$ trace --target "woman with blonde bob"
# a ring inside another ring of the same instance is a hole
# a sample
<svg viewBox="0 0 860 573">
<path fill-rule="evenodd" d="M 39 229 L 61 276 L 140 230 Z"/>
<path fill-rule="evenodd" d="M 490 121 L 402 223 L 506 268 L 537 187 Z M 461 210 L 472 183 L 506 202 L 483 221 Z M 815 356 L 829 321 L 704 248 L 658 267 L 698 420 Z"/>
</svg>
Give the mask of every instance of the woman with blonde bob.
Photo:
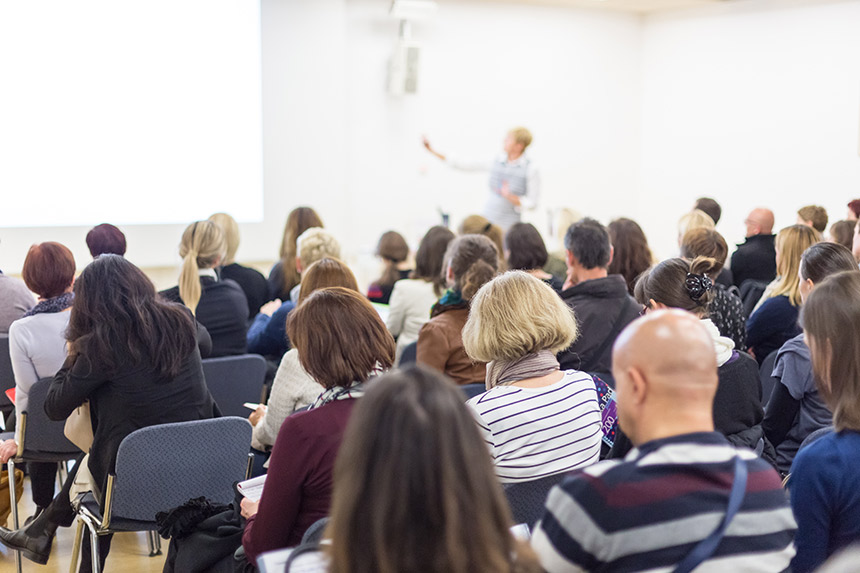
<svg viewBox="0 0 860 573">
<path fill-rule="evenodd" d="M 813 228 L 802 225 L 793 225 L 780 230 L 775 241 L 777 277 L 767 288 L 747 322 L 747 346 L 760 364 L 772 352 L 778 349 L 786 342 L 801 332 L 797 324 L 799 309 L 801 302 L 799 270 L 802 255 L 806 249 L 822 240 L 821 234 Z"/>
<path fill-rule="evenodd" d="M 225 258 L 227 248 L 224 233 L 217 223 L 208 220 L 194 222 L 186 228 L 181 239 L 179 254 L 183 259 L 178 286 L 160 292 L 161 296 L 171 302 L 179 302 L 185 304 L 208 331 L 212 340 L 212 357 L 244 354 L 246 350 L 245 334 L 247 329 L 248 303 L 245 294 L 237 283 L 229 279 L 221 280 L 215 270 Z"/>
<path fill-rule="evenodd" d="M 795 544 L 797 551 L 791 570 L 800 573 L 815 570 L 829 557 L 844 547 L 860 540 L 860 272 L 842 272 L 827 278 L 810 293 L 804 305 L 801 321 L 810 352 L 818 391 L 832 412 L 835 431 L 800 449 L 793 462 L 791 476 L 791 503 L 798 527 Z"/>
<path fill-rule="evenodd" d="M 546 283 L 522 271 L 512 271 L 496 278 L 481 288 L 473 299 L 469 318 L 463 330 L 463 341 L 466 352 L 473 360 L 487 362 L 486 392 L 468 401 L 485 440 L 490 446 L 498 478 L 505 483 L 533 480 L 583 467 L 598 461 L 603 437 L 602 405 L 611 402 L 611 391 L 603 382 L 589 374 L 575 370 L 561 371 L 555 354 L 571 345 L 578 333 L 574 313 Z M 609 407 L 605 417 L 614 418 Z"/>
<path fill-rule="evenodd" d="M 333 541 L 325 550 L 331 566 L 318 569 L 332 573 L 521 573 L 541 571 L 532 550 L 511 535 L 512 517 L 502 490 L 493 474 L 491 459 L 458 390 L 447 378 L 426 368 L 414 367 L 386 375 L 371 383 L 366 395 L 356 407 L 334 469 L 334 490 L 331 517 L 325 536 Z"/>
</svg>

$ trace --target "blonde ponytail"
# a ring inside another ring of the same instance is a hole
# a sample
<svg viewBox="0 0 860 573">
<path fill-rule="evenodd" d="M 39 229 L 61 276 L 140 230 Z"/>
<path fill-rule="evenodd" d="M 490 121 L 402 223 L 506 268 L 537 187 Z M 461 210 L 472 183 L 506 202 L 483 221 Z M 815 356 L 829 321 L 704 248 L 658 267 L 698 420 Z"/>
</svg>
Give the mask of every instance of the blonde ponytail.
<svg viewBox="0 0 860 573">
<path fill-rule="evenodd" d="M 213 268 L 225 255 L 226 246 L 224 234 L 220 227 L 211 221 L 198 221 L 188 226 L 182 236 L 179 253 L 183 260 L 178 283 L 180 297 L 186 306 L 195 314 L 197 306 L 202 295 L 202 290 L 199 274 L 200 268 Z"/>
</svg>

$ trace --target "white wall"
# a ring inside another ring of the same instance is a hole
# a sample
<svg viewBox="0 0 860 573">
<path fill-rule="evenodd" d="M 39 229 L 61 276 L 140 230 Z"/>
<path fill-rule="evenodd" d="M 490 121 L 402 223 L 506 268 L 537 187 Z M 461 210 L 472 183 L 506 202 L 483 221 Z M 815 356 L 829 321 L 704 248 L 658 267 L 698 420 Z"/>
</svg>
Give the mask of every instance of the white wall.
<svg viewBox="0 0 860 573">
<path fill-rule="evenodd" d="M 797 208 L 814 202 L 827 207 L 831 222 L 844 218 L 848 200 L 860 197 L 860 162 L 858 144 L 860 101 L 860 1 L 797 5 L 783 0 L 730 3 L 713 9 L 649 17 L 645 22 L 642 48 L 641 177 L 637 216 L 660 256 L 674 255 L 677 229 L 672 225 L 700 195 L 717 197 L 724 209 L 719 229 L 730 243 L 743 241 L 743 221 L 749 210 L 758 204 L 774 209 L 777 229 L 795 223 Z"/>
</svg>

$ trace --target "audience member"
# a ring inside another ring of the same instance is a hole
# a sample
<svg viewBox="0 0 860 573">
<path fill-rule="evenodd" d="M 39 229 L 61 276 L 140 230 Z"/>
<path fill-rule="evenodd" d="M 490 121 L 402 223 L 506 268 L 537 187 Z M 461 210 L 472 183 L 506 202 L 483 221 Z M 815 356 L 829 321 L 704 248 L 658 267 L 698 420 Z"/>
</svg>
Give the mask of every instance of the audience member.
<svg viewBox="0 0 860 573">
<path fill-rule="evenodd" d="M 12 323 L 9 330 L 9 350 L 15 382 L 15 411 L 20 421 L 22 413 L 28 410 L 30 388 L 40 379 L 54 376 L 66 360 L 66 342 L 65 335 L 69 324 L 70 312 L 74 299 L 72 291 L 75 271 L 75 262 L 71 251 L 62 244 L 53 241 L 31 246 L 25 259 L 22 272 L 27 288 L 39 295 L 38 304 L 27 312 L 24 317 Z M 27 462 L 27 469 L 30 476 L 33 501 L 36 506 L 35 516 L 39 515 L 51 502 L 54 496 L 54 486 L 57 469 L 56 462 Z M 16 438 L 0 443 L 0 462 L 5 463 L 17 454 L 21 425 L 17 425 Z"/>
<path fill-rule="evenodd" d="M 188 226 L 182 235 L 179 253 L 183 260 L 178 286 L 160 292 L 167 301 L 184 303 L 208 331 L 212 340 L 212 357 L 243 354 L 246 350 L 246 337 L 248 310 L 247 300 L 240 286 L 230 279 L 220 280 L 215 270 L 224 258 L 226 247 L 224 234 L 219 226 L 210 221 L 198 221 Z"/>
<path fill-rule="evenodd" d="M 691 261 L 676 258 L 663 261 L 642 275 L 636 285 L 636 298 L 648 311 L 671 308 L 679 309 L 689 312 L 699 319 L 704 327 L 711 336 L 716 357 L 719 382 L 713 402 L 713 423 L 716 431 L 720 432 L 734 445 L 755 449 L 764 435 L 761 426 L 763 415 L 759 369 L 756 363 L 749 355 L 737 351 L 732 339 L 722 336 L 709 317 L 709 307 L 713 299 L 714 288 L 710 277 L 718 266 L 716 260 L 706 257 L 697 257 Z M 772 449 L 767 447 L 767 457 L 773 459 Z"/>
<path fill-rule="evenodd" d="M 773 376 L 780 380 L 773 389 L 763 423 L 765 435 L 776 449 L 778 469 L 784 475 L 788 475 L 793 460 L 803 440 L 814 431 L 832 425 L 832 415 L 819 394 L 815 385 L 809 350 L 802 333 L 789 340 L 779 349 L 773 369 Z M 801 301 L 805 303 L 812 289 L 828 276 L 845 271 L 859 271 L 850 251 L 840 245 L 822 242 L 811 246 L 802 254 L 799 272 Z"/>
<path fill-rule="evenodd" d="M 812 443 L 798 452 L 792 466 L 790 489 L 791 503 L 798 525 L 796 542 L 797 554 L 792 563 L 792 571 L 802 573 L 814 570 L 836 551 L 860 539 L 860 416 L 860 272 L 837 273 L 825 280 L 810 293 L 802 314 L 802 325 L 808 342 L 818 389 L 832 412 L 835 431 Z"/>
<path fill-rule="evenodd" d="M 430 370 L 412 366 L 404 371 L 385 375 L 374 382 L 355 409 L 334 469 L 334 489 L 331 518 L 325 534 L 332 542 L 325 550 L 331 565 L 321 570 L 333 573 L 362 572 L 394 573 L 405 572 L 446 573 L 536 573 L 541 570 L 531 549 L 510 535 L 512 520 L 503 491 L 494 478 L 490 457 L 462 400 L 462 395 L 442 376 Z"/>
<path fill-rule="evenodd" d="M 308 526 L 328 515 L 331 497 L 333 465 L 353 406 L 365 390 L 363 384 L 376 374 L 392 365 L 395 352 L 394 340 L 368 300 L 360 294 L 339 286 L 315 291 L 290 314 L 287 332 L 298 353 L 302 367 L 320 384 L 322 393 L 307 410 L 287 417 L 281 427 L 272 452 L 266 484 L 260 502 L 242 499 L 242 514 L 247 520 L 242 543 L 247 557 L 253 564 L 262 552 L 297 545 Z"/>
<path fill-rule="evenodd" d="M 124 256 L 127 248 L 126 238 L 120 229 L 113 225 L 105 223 L 96 226 L 88 232 L 85 239 L 90 253 L 93 258 L 103 254 L 113 254 Z"/>
<path fill-rule="evenodd" d="M 269 290 L 269 299 L 288 300 L 292 290 L 300 281 L 300 272 L 297 268 L 297 238 L 310 228 L 318 227 L 322 228 L 323 224 L 318 214 L 311 207 L 297 207 L 289 213 L 285 226 L 279 255 L 280 259 L 272 268 L 268 276 Z"/>
<path fill-rule="evenodd" d="M 322 391 L 318 383 L 303 369 L 296 347 L 289 350 L 285 350 L 272 385 L 271 393 L 266 407 L 260 407 L 248 418 L 254 427 L 252 444 L 255 449 L 264 450 L 273 446 L 281 426 L 286 417 L 312 403 Z M 324 258 L 310 266 L 303 275 L 299 305 L 315 291 L 331 287 L 342 287 L 359 293 L 357 282 L 351 270 L 338 259 Z M 288 345 L 286 330 L 287 312 L 281 312 L 282 308 L 292 310 L 293 304 L 288 302 L 275 312 L 268 326 L 277 325 L 275 329 L 266 327 L 266 338 L 274 338 L 273 332 L 277 331 L 283 344 Z"/>
<path fill-rule="evenodd" d="M 810 205 L 801 208 L 797 213 L 797 224 L 805 225 L 813 228 L 820 233 L 823 233 L 827 226 L 828 218 L 827 212 L 823 207 L 815 205 Z"/>
<path fill-rule="evenodd" d="M 716 230 L 700 229 L 691 230 L 682 238 L 681 249 L 681 256 L 689 260 L 702 256 L 714 259 L 715 263 L 712 273 L 716 273 L 717 277 L 711 277 L 714 283 L 713 297 L 709 306 L 710 318 L 722 335 L 731 338 L 735 343 L 735 348 L 739 350 L 746 350 L 746 317 L 741 299 L 728 289 L 732 286 L 731 272 L 723 266 L 728 254 L 728 247 L 724 238 Z"/>
<path fill-rule="evenodd" d="M 408 260 L 409 254 L 409 247 L 402 235 L 394 231 L 388 231 L 382 235 L 378 243 L 376 255 L 382 259 L 385 266 L 382 276 L 375 281 L 369 286 L 367 294 L 369 300 L 374 303 L 389 304 L 392 291 L 396 282 L 408 278 L 411 271 Z"/>
<path fill-rule="evenodd" d="M 733 276 L 734 284 L 740 288 L 746 280 L 750 280 L 768 283 L 776 277 L 775 246 L 775 237 L 772 233 L 774 222 L 773 212 L 764 208 L 755 208 L 747 217 L 745 221 L 746 231 L 745 242 L 738 245 L 736 251 L 732 254 L 730 265 Z"/>
<path fill-rule="evenodd" d="M 483 383 L 486 375 L 485 363 L 475 363 L 467 354 L 464 348 L 461 334 L 468 317 L 471 299 L 483 285 L 491 280 L 497 273 L 498 253 L 494 244 L 484 236 L 467 234 L 454 239 L 448 246 L 443 265 L 446 282 L 449 288 L 431 310 L 431 319 L 420 328 L 417 344 L 417 362 L 434 368 L 446 374 L 459 384 Z"/>
<path fill-rule="evenodd" d="M 860 199 L 854 199 L 847 204 L 848 210 L 846 214 L 846 219 L 855 221 L 860 219 Z"/>
<path fill-rule="evenodd" d="M 751 450 L 735 448 L 713 428 L 713 399 L 719 385 L 712 336 L 696 317 L 676 309 L 652 313 L 628 327 L 616 341 L 613 362 L 618 394 L 619 425 L 637 447 L 623 460 L 606 461 L 572 474 L 550 492 L 543 517 L 537 526 L 531 542 L 545 570 L 551 573 L 582 571 L 691 571 L 702 565 L 702 570 L 785 571 L 793 554 L 795 524 L 777 473 Z"/>
<path fill-rule="evenodd" d="M 236 253 L 240 242 L 239 228 L 238 224 L 233 217 L 225 213 L 217 213 L 210 216 L 209 220 L 219 226 L 224 234 L 226 245 L 226 252 L 220 266 L 219 271 L 220 278 L 232 280 L 238 284 L 246 295 L 249 312 L 248 320 L 253 319 L 262 305 L 268 301 L 268 284 L 265 277 L 255 269 L 238 264 L 235 260 Z"/>
<path fill-rule="evenodd" d="M 852 248 L 853 242 L 854 228 L 857 221 L 843 220 L 832 224 L 830 228 L 828 240 L 831 242 L 840 244 L 846 247 L 850 251 Z"/>
<path fill-rule="evenodd" d="M 589 374 L 575 370 L 561 371 L 555 354 L 568 347 L 578 334 L 574 314 L 546 284 L 521 271 L 510 271 L 485 284 L 473 298 L 468 320 L 463 330 L 463 341 L 466 352 L 473 360 L 487 363 L 486 392 L 468 401 L 485 441 L 489 445 L 498 478 L 504 483 L 527 481 L 561 473 L 592 464 L 598 460 L 603 436 L 601 406 L 610 401 L 611 391 L 603 382 Z"/>
<path fill-rule="evenodd" d="M 569 227 L 565 240 L 568 273 L 561 296 L 565 303 L 574 310 L 578 323 L 580 335 L 568 349 L 558 355 L 562 371 L 574 369 L 597 374 L 607 381 L 611 381 L 611 347 L 619 332 L 639 315 L 641 307 L 628 293 L 626 281 L 622 275 L 611 275 L 607 272 L 613 256 L 609 235 L 605 227 L 593 219 L 585 218 Z"/>
<path fill-rule="evenodd" d="M 399 363 L 404 348 L 418 340 L 419 330 L 430 319 L 430 310 L 444 292 L 446 284 L 443 275 L 443 264 L 445 253 L 449 244 L 454 238 L 454 234 L 447 228 L 440 226 L 433 226 L 423 237 L 416 253 L 415 268 L 408 279 L 397 281 L 394 285 L 390 300 L 389 313 L 386 321 L 388 329 L 397 340 L 396 359 L 395 364 Z"/>
<path fill-rule="evenodd" d="M 853 238 L 852 239 L 852 253 L 856 262 L 860 263 L 860 220 L 855 225 Z"/>
<path fill-rule="evenodd" d="M 722 211 L 720 204 L 712 198 L 706 197 L 697 199 L 693 209 L 702 211 L 709 215 L 714 222 L 715 225 L 719 223 L 721 217 Z"/>
<path fill-rule="evenodd" d="M 801 303 L 798 272 L 802 253 L 821 239 L 819 233 L 810 227 L 803 225 L 793 225 L 780 231 L 776 239 L 776 260 L 778 276 L 766 289 L 756 308 L 747 321 L 747 341 L 750 351 L 761 364 L 770 353 L 778 349 L 787 341 L 801 332 L 797 323 L 798 308 Z"/>
<path fill-rule="evenodd" d="M 505 270 L 504 245 L 504 232 L 501 227 L 492 223 L 487 219 L 480 215 L 472 215 L 463 220 L 459 228 L 459 235 L 475 234 L 484 236 L 491 240 L 497 249 L 499 259 L 498 266 L 499 271 Z"/>
<path fill-rule="evenodd" d="M 532 224 L 519 222 L 512 225 L 505 235 L 504 240 L 506 264 L 509 270 L 521 270 L 545 282 L 557 292 L 562 291 L 563 281 L 542 270 L 548 259 L 548 254 L 543 240 L 539 232 Z"/>
<path fill-rule="evenodd" d="M 88 456 L 79 458 L 58 496 L 28 525 L 16 531 L 0 528 L 0 542 L 12 549 L 18 549 L 29 559 L 42 564 L 48 560 L 54 535 L 58 526 L 70 526 L 75 517 L 70 498 L 70 488 L 81 465 L 85 463 L 93 479 L 94 493 L 104 507 L 107 477 L 114 469 L 118 447 L 124 438 L 135 430 L 153 425 L 210 418 L 217 414 L 217 408 L 208 391 L 203 376 L 199 346 L 208 346 L 210 342 L 204 330 L 195 331 L 195 322 L 187 308 L 157 298 L 153 284 L 138 268 L 120 256 L 102 254 L 84 269 L 74 286 L 75 297 L 67 333 L 69 348 L 68 357 L 50 386 L 44 408 L 52 420 L 63 421 L 79 406 L 88 400 L 93 426 L 94 440 Z M 90 543 L 85 540 L 82 546 L 81 571 L 91 571 Z M 110 547 L 111 535 L 99 537 L 101 567 Z"/>
<path fill-rule="evenodd" d="M 35 298 L 28 289 L 23 281 L 0 272 L 0 334 L 4 334 L 8 333 L 10 325 L 16 320 L 24 316 L 36 303 Z"/>
<path fill-rule="evenodd" d="M 607 227 L 613 251 L 613 255 L 607 273 L 622 275 L 627 283 L 628 292 L 632 295 L 635 282 L 639 275 L 650 267 L 654 261 L 646 236 L 639 225 L 635 221 L 625 218 L 620 218 L 611 222 Z"/>
<path fill-rule="evenodd" d="M 295 264 L 299 275 L 313 263 L 326 257 L 340 259 L 341 255 L 340 245 L 333 235 L 321 228 L 314 227 L 301 234 L 297 239 L 298 253 Z M 300 283 L 295 285 L 289 293 L 289 300 L 294 303 L 298 301 L 300 290 Z"/>
<path fill-rule="evenodd" d="M 706 212 L 697 209 L 694 210 L 682 216 L 678 223 L 678 245 L 680 246 L 683 236 L 689 231 L 700 228 L 711 229 L 715 229 L 715 222 Z"/>
</svg>

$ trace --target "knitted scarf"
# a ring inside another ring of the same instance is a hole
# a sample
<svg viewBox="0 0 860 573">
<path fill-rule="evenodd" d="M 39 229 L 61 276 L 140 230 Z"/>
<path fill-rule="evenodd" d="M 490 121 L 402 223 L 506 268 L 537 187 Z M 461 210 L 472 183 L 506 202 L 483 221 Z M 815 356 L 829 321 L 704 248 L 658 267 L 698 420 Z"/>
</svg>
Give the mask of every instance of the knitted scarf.
<svg viewBox="0 0 860 573">
<path fill-rule="evenodd" d="M 545 376 L 560 369 L 559 363 L 554 354 L 548 350 L 543 350 L 511 361 L 504 361 L 498 360 L 488 363 L 486 369 L 486 386 L 488 390 L 498 385 L 504 385 L 526 379 Z"/>
<path fill-rule="evenodd" d="M 69 292 L 39 302 L 23 316 L 26 317 L 42 313 L 57 313 L 65 310 L 72 306 L 74 299 L 74 293 Z"/>
</svg>

